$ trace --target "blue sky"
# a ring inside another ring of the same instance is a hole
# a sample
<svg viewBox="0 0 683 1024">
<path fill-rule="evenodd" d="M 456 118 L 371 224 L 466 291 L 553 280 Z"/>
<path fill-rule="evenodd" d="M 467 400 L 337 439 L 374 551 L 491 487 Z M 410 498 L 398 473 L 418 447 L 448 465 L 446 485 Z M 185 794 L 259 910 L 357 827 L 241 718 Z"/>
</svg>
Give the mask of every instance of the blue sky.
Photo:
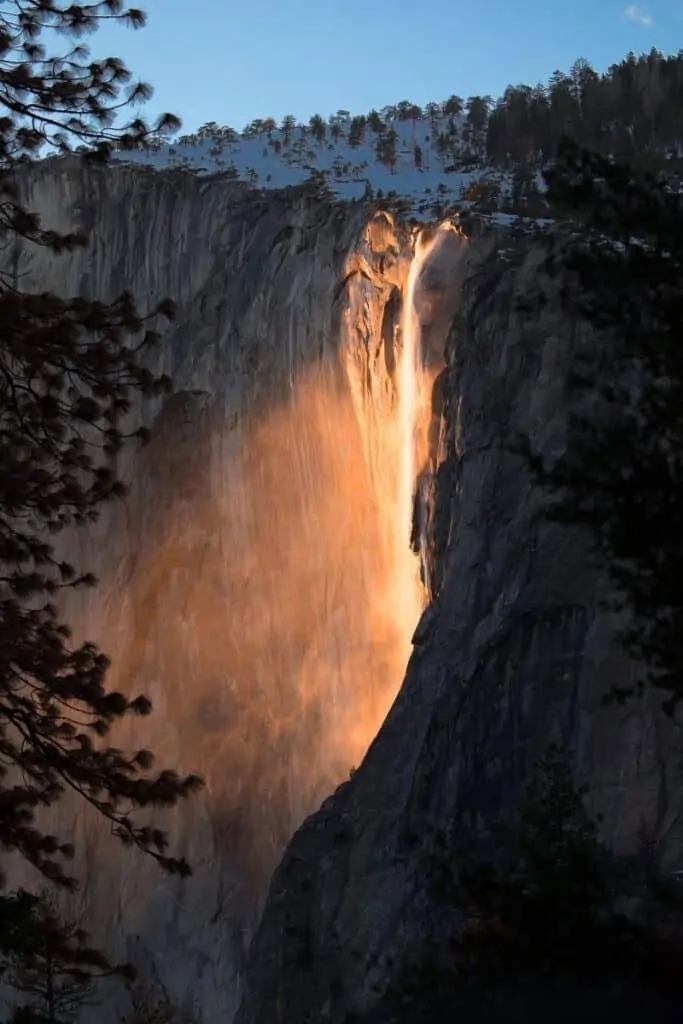
<svg viewBox="0 0 683 1024">
<path fill-rule="evenodd" d="M 586 57 L 601 71 L 633 49 L 637 54 L 654 46 L 668 53 L 683 48 L 683 0 L 657 0 L 639 5 L 609 0 L 345 0 L 189 0 L 139 0 L 148 13 L 148 27 L 137 32 L 111 24 L 90 39 L 93 56 L 116 55 L 122 57 L 136 75 L 150 81 L 156 91 L 146 113 L 170 110 L 182 117 L 185 130 L 192 130 L 210 119 L 240 129 L 254 117 L 293 115 L 302 120 L 317 112 L 326 116 L 342 107 L 354 113 L 406 99 L 421 104 L 456 93 L 464 97 L 477 93 L 499 95 L 507 84 L 544 82 L 555 69 L 568 70 L 575 57 Z"/>
</svg>

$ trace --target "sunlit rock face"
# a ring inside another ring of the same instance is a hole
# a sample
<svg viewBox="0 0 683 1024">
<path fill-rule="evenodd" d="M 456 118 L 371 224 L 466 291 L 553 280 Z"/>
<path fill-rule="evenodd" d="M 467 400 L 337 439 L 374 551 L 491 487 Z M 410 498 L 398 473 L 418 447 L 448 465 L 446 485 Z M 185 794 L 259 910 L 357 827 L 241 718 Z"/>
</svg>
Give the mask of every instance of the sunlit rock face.
<svg viewBox="0 0 683 1024">
<path fill-rule="evenodd" d="M 155 709 L 152 718 L 118 728 L 115 742 L 152 748 L 160 765 L 201 772 L 207 783 L 203 796 L 154 820 L 169 828 L 173 851 L 190 859 L 195 873 L 185 884 L 165 877 L 139 854 L 127 853 L 109 837 L 107 825 L 70 800 L 62 801 L 51 822 L 61 834 L 73 834 L 80 854 L 74 869 L 83 884 L 74 905 L 95 938 L 163 984 L 177 1003 L 201 1008 L 203 1021 L 228 1020 L 236 1008 L 245 951 L 267 881 L 293 829 L 359 764 L 398 690 L 409 652 L 410 630 L 392 615 L 396 554 L 393 535 L 395 369 L 399 348 L 400 291 L 409 266 L 409 240 L 385 214 L 371 220 L 361 205 L 333 206 L 302 191 L 263 199 L 226 183 L 120 168 L 97 172 L 59 163 L 38 171 L 28 184 L 29 203 L 54 228 L 86 227 L 92 234 L 89 250 L 62 260 L 30 247 L 12 254 L 23 286 L 108 298 L 128 288 L 144 303 L 168 295 L 178 303 L 178 317 L 165 333 L 156 368 L 171 374 L 176 393 L 147 412 L 152 436 L 148 448 L 126 453 L 120 473 L 132 483 L 129 498 L 109 510 L 95 527 L 65 540 L 66 555 L 99 576 L 98 590 L 70 600 L 64 612 L 79 637 L 96 640 L 112 657 L 110 686 L 150 695 Z M 19 866 L 13 882 L 27 880 Z"/>
<path fill-rule="evenodd" d="M 445 369 L 437 376 L 432 411 L 437 424 L 436 465 L 423 504 L 424 555 L 432 597 L 414 634 L 415 647 L 401 691 L 361 767 L 295 835 L 275 873 L 251 954 L 239 1024 L 272 1024 L 306 1020 L 338 1023 L 377 1007 L 372 1020 L 388 1019 L 378 1004 L 383 988 L 419 943 L 425 920 L 425 836 L 451 830 L 461 844 L 486 855 L 494 850 L 494 825 L 514 815 L 534 764 L 552 742 L 565 746 L 579 779 L 588 783 L 593 811 L 602 815 L 602 837 L 618 852 L 671 872 L 683 868 L 683 793 L 679 726 L 662 716 L 656 693 L 618 708 L 601 706 L 604 693 L 633 679 L 634 669 L 615 649 L 611 620 L 598 609 L 606 588 L 582 533 L 546 523 L 540 514 L 543 497 L 533 486 L 511 442 L 526 434 L 534 451 L 561 452 L 573 398 L 568 376 L 576 349 L 596 341 L 566 317 L 549 281 L 549 301 L 537 318 L 522 310 L 518 298 L 529 295 L 543 274 L 543 249 L 499 236 L 468 242 L 466 256 L 451 263 L 450 275 L 463 281 L 445 346 Z M 424 294 L 420 317 L 426 321 L 433 292 Z"/>
</svg>

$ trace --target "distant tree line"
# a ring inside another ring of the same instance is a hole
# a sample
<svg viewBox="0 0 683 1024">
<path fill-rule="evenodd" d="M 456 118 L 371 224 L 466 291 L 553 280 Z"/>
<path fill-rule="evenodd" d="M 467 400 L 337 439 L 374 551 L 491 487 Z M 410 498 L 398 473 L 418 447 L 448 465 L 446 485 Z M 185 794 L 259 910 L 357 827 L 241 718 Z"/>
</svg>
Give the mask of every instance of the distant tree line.
<svg viewBox="0 0 683 1024">
<path fill-rule="evenodd" d="M 219 144 L 237 143 L 240 138 L 266 137 L 269 145 L 277 152 L 290 146 L 297 163 L 308 157 L 308 137 L 321 148 L 346 140 L 352 150 L 371 143 L 378 161 L 393 169 L 398 161 L 396 123 L 412 122 L 412 162 L 416 170 L 428 167 L 429 151 L 434 153 L 444 171 L 484 163 L 495 167 L 525 169 L 516 187 L 519 194 L 533 192 L 529 170 L 537 169 L 554 157 L 561 138 L 567 135 L 598 154 L 614 156 L 617 160 L 657 166 L 662 160 L 679 161 L 681 129 L 679 112 L 683 96 L 683 50 L 669 57 L 654 49 L 638 57 L 632 52 L 601 75 L 585 59 L 577 59 L 568 72 L 555 71 L 546 85 L 510 85 L 496 102 L 489 96 L 475 95 L 465 99 L 453 94 L 441 103 L 431 102 L 422 107 L 408 99 L 355 116 L 342 108 L 327 119 L 315 113 L 304 126 L 289 113 L 278 124 L 273 117 L 252 120 L 241 133 L 210 121 L 193 134 L 180 137 L 179 143 L 191 143 L 208 138 Z"/>
<path fill-rule="evenodd" d="M 488 115 L 486 153 L 490 161 L 501 164 L 525 161 L 538 165 L 554 157 L 561 138 L 566 135 L 600 155 L 610 154 L 618 160 L 639 163 L 645 150 L 672 159 L 680 156 L 681 132 L 680 110 L 683 99 L 683 50 L 674 56 L 665 56 L 654 48 L 648 54 L 637 57 L 632 53 L 600 76 L 586 60 L 576 60 L 568 75 L 556 70 L 547 86 L 510 86 Z"/>
</svg>

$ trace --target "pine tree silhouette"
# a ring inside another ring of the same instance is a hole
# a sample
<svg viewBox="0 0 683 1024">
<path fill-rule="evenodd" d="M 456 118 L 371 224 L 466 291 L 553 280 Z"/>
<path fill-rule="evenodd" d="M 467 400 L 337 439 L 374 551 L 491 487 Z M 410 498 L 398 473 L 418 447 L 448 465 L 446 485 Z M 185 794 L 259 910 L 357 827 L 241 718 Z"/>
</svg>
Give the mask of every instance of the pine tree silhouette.
<svg viewBox="0 0 683 1024">
<path fill-rule="evenodd" d="M 0 946 L 0 953 L 8 965 L 4 980 L 16 992 L 28 1001 L 15 1009 L 11 1024 L 27 1023 L 66 1024 L 76 1017 L 84 1006 L 94 1005 L 98 979 L 116 974 L 130 981 L 134 975 L 129 965 L 113 966 L 103 954 L 87 946 L 87 935 L 74 920 L 61 920 L 54 895 L 43 889 L 40 894 L 29 894 L 23 891 L 2 900 L 8 904 L 14 903 L 14 915 L 23 914 L 20 942 L 17 935 L 4 934 Z"/>
<path fill-rule="evenodd" d="M 71 788 L 109 820 L 117 837 L 153 856 L 166 870 L 188 874 L 187 862 L 168 853 L 165 833 L 134 822 L 134 809 L 168 806 L 196 791 L 201 783 L 197 776 L 180 777 L 174 770 L 151 771 L 153 759 L 148 750 L 127 753 L 106 744 L 111 723 L 127 714 L 147 715 L 152 708 L 144 696 L 132 698 L 106 690 L 107 657 L 90 642 L 75 647 L 54 603 L 62 589 L 94 585 L 94 577 L 58 560 L 50 536 L 96 519 L 104 504 L 126 493 L 112 461 L 127 437 L 121 423 L 136 395 L 146 397 L 169 388 L 169 380 L 151 374 L 144 361 L 159 339 L 150 322 L 173 314 L 172 303 L 163 301 L 143 315 L 129 293 L 109 303 L 21 290 L 5 258 L 0 283 L 0 845 L 19 852 L 48 878 L 73 887 L 61 860 L 72 853 L 70 845 L 40 829 L 35 812 L 56 802 Z M 179 124 L 166 114 L 152 128 L 138 116 L 115 128 L 127 106 L 151 95 L 146 83 L 132 83 L 130 73 L 117 57 L 93 62 L 80 39 L 106 19 L 121 19 L 138 28 L 145 22 L 141 11 L 124 10 L 120 0 L 65 5 L 48 0 L 0 0 L 0 239 L 6 256 L 20 237 L 59 254 L 88 244 L 82 232 L 60 233 L 43 226 L 22 198 L 21 179 L 27 163 L 39 156 L 85 148 L 82 159 L 101 164 L 116 150 L 141 147 L 149 136 Z"/>
</svg>

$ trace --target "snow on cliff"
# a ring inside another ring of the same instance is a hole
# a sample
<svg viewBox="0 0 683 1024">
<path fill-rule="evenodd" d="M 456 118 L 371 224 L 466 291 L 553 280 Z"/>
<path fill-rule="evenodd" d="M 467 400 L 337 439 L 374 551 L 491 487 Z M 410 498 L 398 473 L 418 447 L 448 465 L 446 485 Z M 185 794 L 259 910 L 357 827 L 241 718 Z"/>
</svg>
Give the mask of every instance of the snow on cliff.
<svg viewBox="0 0 683 1024">
<path fill-rule="evenodd" d="M 368 191 L 407 198 L 415 212 L 427 211 L 436 203 L 464 203 L 481 182 L 505 192 L 507 176 L 476 161 L 476 141 L 470 138 L 463 117 L 444 114 L 403 119 L 383 113 L 383 118 L 375 117 L 374 128 L 368 122 L 360 132 L 349 114 L 307 125 L 276 126 L 272 120 L 255 122 L 241 134 L 214 124 L 206 125 L 196 133 L 170 142 L 158 141 L 152 149 L 120 156 L 127 161 L 162 167 L 183 167 L 204 175 L 225 173 L 261 188 L 281 189 L 315 178 L 326 183 L 334 195 L 345 200 L 359 198 Z"/>
</svg>

